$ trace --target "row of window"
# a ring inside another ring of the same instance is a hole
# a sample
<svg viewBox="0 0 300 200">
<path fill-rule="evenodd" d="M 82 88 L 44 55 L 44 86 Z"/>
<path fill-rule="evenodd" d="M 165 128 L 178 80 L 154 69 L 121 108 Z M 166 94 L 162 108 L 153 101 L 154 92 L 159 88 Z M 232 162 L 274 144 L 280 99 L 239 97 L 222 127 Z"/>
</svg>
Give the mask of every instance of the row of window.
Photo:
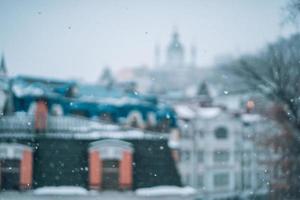
<svg viewBox="0 0 300 200">
<path fill-rule="evenodd" d="M 217 128 L 214 131 L 214 135 L 216 139 L 221 140 L 227 139 L 229 137 L 227 128 L 222 126 Z M 200 130 L 199 132 L 198 130 L 198 134 L 201 136 L 199 137 L 204 137 L 204 132 Z M 191 134 L 193 134 L 192 130 L 190 133 Z M 189 134 L 185 135 L 188 137 Z M 184 134 L 183 137 L 185 136 Z"/>
<path fill-rule="evenodd" d="M 266 171 L 262 170 L 253 171 L 249 170 L 244 170 L 239 174 L 235 174 L 236 189 L 241 189 L 245 190 L 253 188 L 260 189 L 267 188 L 269 184 L 269 179 L 268 174 Z"/>
<path fill-rule="evenodd" d="M 230 152 L 225 150 L 221 150 L 217 151 L 214 151 L 213 154 L 213 161 L 216 163 L 225 163 L 229 162 L 230 158 Z M 189 151 L 182 151 L 181 154 L 181 160 L 184 161 L 190 160 L 191 156 L 191 152 Z M 204 161 L 204 151 L 198 151 L 197 154 L 197 160 L 199 163 L 203 163 Z"/>
<path fill-rule="evenodd" d="M 219 188 L 228 187 L 230 183 L 230 177 L 229 173 L 225 172 L 221 172 L 213 175 L 213 184 L 214 188 Z M 199 188 L 203 188 L 205 187 L 204 176 L 203 174 L 198 174 L 197 179 L 197 187 Z M 190 180 L 190 176 L 187 176 L 186 179 L 186 183 L 188 184 Z"/>
<path fill-rule="evenodd" d="M 251 189 L 252 185 L 251 179 L 252 175 L 251 171 L 247 171 L 239 175 L 235 173 L 236 189 Z M 215 173 L 212 177 L 212 182 L 215 189 L 227 187 L 230 185 L 230 176 L 229 172 L 218 172 L 220 173 Z M 255 173 L 256 179 L 256 188 L 260 189 L 265 187 L 268 186 L 268 179 L 267 175 L 264 171 L 260 171 Z M 203 177 L 206 176 L 202 174 L 198 174 L 197 177 L 196 183 L 198 188 L 203 188 L 208 184 L 204 181 L 209 181 Z M 190 183 L 190 175 L 185 176 L 185 183 L 188 184 Z"/>
</svg>

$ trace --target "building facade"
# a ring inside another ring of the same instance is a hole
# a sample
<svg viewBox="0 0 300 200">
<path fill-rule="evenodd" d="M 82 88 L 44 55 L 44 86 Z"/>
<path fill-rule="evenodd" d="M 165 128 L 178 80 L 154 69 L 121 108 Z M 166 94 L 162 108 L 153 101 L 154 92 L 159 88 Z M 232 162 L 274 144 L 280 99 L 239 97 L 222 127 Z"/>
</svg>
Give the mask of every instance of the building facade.
<svg viewBox="0 0 300 200">
<path fill-rule="evenodd" d="M 168 43 L 163 49 L 162 52 L 160 45 L 156 45 L 154 52 L 154 62 L 153 66 L 149 67 L 143 66 L 138 67 L 134 67 L 130 69 L 121 69 L 130 74 L 127 78 L 128 80 L 136 82 L 138 87 L 139 91 L 144 92 L 155 94 L 164 95 L 185 95 L 186 89 L 192 87 L 196 84 L 200 82 L 202 75 L 201 71 L 197 63 L 197 50 L 196 46 L 192 45 L 190 47 L 186 47 L 181 41 L 180 34 L 175 30 L 171 35 L 170 41 Z"/>
<path fill-rule="evenodd" d="M 268 126 L 268 122 L 264 119 L 256 114 L 251 114 L 235 113 L 221 107 L 190 107 L 186 105 L 177 105 L 177 112 L 180 119 L 178 123 L 180 127 L 181 136 L 178 145 L 180 157 L 178 162 L 178 166 L 184 184 L 192 186 L 198 190 L 198 199 L 238 199 L 265 198 L 268 194 L 270 190 L 269 186 L 271 166 L 267 164 L 272 155 L 268 147 L 264 145 L 260 142 L 265 140 L 264 136 L 274 130 L 274 127 Z"/>
<path fill-rule="evenodd" d="M 46 186 L 78 186 L 93 190 L 101 191 L 110 190 L 117 190 L 121 191 L 163 185 L 181 186 L 181 180 L 173 159 L 171 151 L 168 146 L 168 136 L 129 129 L 124 130 L 117 126 L 113 125 L 105 124 L 80 118 L 63 116 L 48 116 L 47 123 L 47 129 L 42 132 L 36 132 L 34 124 L 35 118 L 29 115 L 15 116 L 1 117 L 0 122 L 0 186 L 1 190 L 22 190 L 33 189 Z"/>
</svg>

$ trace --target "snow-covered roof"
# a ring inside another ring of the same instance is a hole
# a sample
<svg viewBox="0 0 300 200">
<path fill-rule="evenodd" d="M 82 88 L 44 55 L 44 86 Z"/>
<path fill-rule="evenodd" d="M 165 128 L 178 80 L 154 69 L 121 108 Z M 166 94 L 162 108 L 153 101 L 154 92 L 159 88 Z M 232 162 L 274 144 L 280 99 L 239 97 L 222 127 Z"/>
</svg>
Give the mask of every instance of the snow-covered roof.
<svg viewBox="0 0 300 200">
<path fill-rule="evenodd" d="M 138 99 L 125 96 L 116 98 L 110 97 L 98 98 L 91 96 L 84 96 L 78 99 L 81 101 L 88 102 L 95 102 L 103 105 L 104 104 L 119 106 L 121 106 L 131 104 L 136 105 L 134 104 L 139 104 L 143 103 Z"/>
<path fill-rule="evenodd" d="M 211 119 L 216 117 L 221 114 L 222 111 L 221 108 L 217 107 L 202 107 L 197 110 L 197 115 L 201 118 L 207 119 Z"/>
<path fill-rule="evenodd" d="M 12 90 L 14 94 L 18 97 L 31 96 L 57 96 L 61 95 L 57 90 L 61 90 L 62 88 L 66 89 L 70 87 L 71 85 L 75 85 L 75 83 L 70 81 L 63 81 L 53 80 L 41 78 L 30 77 L 22 76 L 18 76 L 13 79 L 12 86 Z"/>
<path fill-rule="evenodd" d="M 156 198 L 160 196 L 161 198 L 172 197 L 173 199 L 177 199 L 185 197 L 192 197 L 196 194 L 196 190 L 194 188 L 190 187 L 166 186 L 159 186 L 147 188 L 142 188 L 138 189 L 134 192 L 120 192 L 112 191 L 103 193 L 99 193 L 95 191 L 89 191 L 82 187 L 76 186 L 43 186 L 32 191 L 34 196 L 39 196 L 39 198 L 44 198 L 41 196 L 58 196 L 56 197 L 63 196 L 74 196 L 79 195 L 90 196 L 93 198 L 109 199 L 113 198 L 122 199 L 137 199 L 150 197 Z M 28 193 L 24 195 L 32 195 Z M 88 196 L 83 198 L 89 198 Z"/>
<path fill-rule="evenodd" d="M 38 188 L 33 191 L 33 194 L 36 195 L 87 195 L 88 193 L 88 192 L 85 188 L 77 186 L 47 186 L 39 188 Z"/>
<path fill-rule="evenodd" d="M 38 101 L 39 97 L 43 97 L 47 103 L 49 110 L 53 108 L 57 104 L 61 106 L 62 114 L 68 115 L 80 112 L 86 117 L 91 118 L 102 116 L 104 114 L 108 114 L 112 121 L 117 122 L 122 122 L 123 119 L 129 117 L 132 111 L 137 111 L 141 114 L 142 118 L 145 122 L 151 120 L 149 116 L 154 116 L 157 123 L 153 123 L 153 126 L 158 126 L 158 123 L 166 118 L 170 119 L 169 127 L 176 127 L 176 121 L 175 112 L 167 106 L 161 106 L 157 101 L 156 97 L 144 95 L 134 91 L 127 91 L 120 87 L 105 87 L 98 85 L 86 85 L 69 81 L 62 81 L 50 80 L 42 78 L 22 77 L 15 77 L 12 82 L 12 88 L 14 95 L 18 97 L 14 102 L 14 107 L 16 111 L 28 111 L 34 101 Z M 85 127 L 81 125 L 80 129 L 85 129 Z M 78 92 L 74 92 L 76 89 L 80 89 Z M 78 127 L 75 123 L 74 127 Z"/>
<path fill-rule="evenodd" d="M 16 84 L 12 86 L 12 90 L 14 94 L 18 97 L 20 97 L 28 95 L 37 96 L 41 96 L 45 94 L 44 90 L 41 88 L 35 87 L 31 85 L 24 85 L 20 84 Z"/>
<path fill-rule="evenodd" d="M 84 118 L 73 117 L 69 116 L 48 116 L 48 127 L 45 136 L 51 138 L 78 139 L 99 139 L 103 138 L 126 139 L 168 139 L 168 134 L 159 133 L 151 132 L 146 132 L 142 130 L 138 129 L 124 129 L 120 126 L 111 124 L 103 123 L 98 121 L 88 120 Z M 31 138 L 37 135 L 33 133 L 34 129 L 33 116 L 19 113 L 18 115 L 12 116 L 7 116 L 0 118 L 0 137 L 4 137 Z"/>
<path fill-rule="evenodd" d="M 174 107 L 176 112 L 179 117 L 180 118 L 187 119 L 191 119 L 195 117 L 195 113 L 191 108 L 186 105 L 177 105 L 175 106 Z"/>
<path fill-rule="evenodd" d="M 173 149 L 176 149 L 180 147 L 180 142 L 179 141 L 170 139 L 168 142 L 168 146 Z"/>
<path fill-rule="evenodd" d="M 196 194 L 196 190 L 194 188 L 190 187 L 186 186 L 188 187 L 169 186 L 154 186 L 156 187 L 142 188 L 136 190 L 136 195 L 141 196 L 155 197 L 156 196 L 189 196 L 194 195 Z"/>
<path fill-rule="evenodd" d="M 258 122 L 262 120 L 262 117 L 258 114 L 250 114 L 246 113 L 241 115 L 241 120 L 246 123 L 253 123 Z"/>
<path fill-rule="evenodd" d="M 137 132 L 133 130 L 121 130 L 116 132 L 108 131 L 103 131 L 101 132 L 97 131 L 85 133 L 76 132 L 72 133 L 68 132 L 48 132 L 42 136 L 46 138 L 67 139 L 90 140 L 93 139 L 93 140 L 98 139 L 126 139 L 145 140 L 143 139 L 152 140 L 168 140 L 169 136 L 168 134 L 155 133 L 138 131 Z M 34 133 L 22 132 L 5 133 L 4 131 L 4 133 L 0 133 L 0 138 L 16 138 L 29 139 L 41 136 Z"/>
<path fill-rule="evenodd" d="M 120 130 L 120 126 L 114 125 L 112 124 L 102 123 L 98 121 L 89 120 L 84 118 L 67 116 L 48 116 L 47 127 L 50 132 L 90 132 L 95 130 L 108 131 L 115 131 Z M 34 115 L 28 115 L 25 113 L 18 113 L 12 116 L 7 116 L 0 118 L 0 132 L 6 132 L 25 131 L 23 132 L 29 131 L 33 131 L 34 127 Z"/>
</svg>

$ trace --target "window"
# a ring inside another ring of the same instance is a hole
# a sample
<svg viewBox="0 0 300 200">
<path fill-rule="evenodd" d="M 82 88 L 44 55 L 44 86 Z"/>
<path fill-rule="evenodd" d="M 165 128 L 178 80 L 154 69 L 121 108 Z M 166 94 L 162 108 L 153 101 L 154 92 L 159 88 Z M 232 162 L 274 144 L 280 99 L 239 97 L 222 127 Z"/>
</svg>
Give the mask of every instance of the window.
<svg viewBox="0 0 300 200">
<path fill-rule="evenodd" d="M 118 188 L 119 188 L 119 167 L 120 163 L 119 160 L 103 160 L 102 163 L 102 174 L 103 178 L 102 183 L 102 189 L 107 189 L 112 190 Z"/>
<path fill-rule="evenodd" d="M 20 169 L 20 160 L 16 159 L 8 159 L 4 160 L 0 160 L 0 177 L 1 189 L 6 190 L 15 190 L 19 189 Z"/>
<path fill-rule="evenodd" d="M 204 130 L 200 130 L 199 129 L 198 134 L 201 138 L 204 137 Z"/>
<path fill-rule="evenodd" d="M 245 151 L 244 153 L 243 151 L 242 163 L 243 167 L 251 167 L 251 152 L 249 151 Z"/>
<path fill-rule="evenodd" d="M 215 151 L 214 154 L 214 162 L 219 163 L 221 163 L 228 162 L 230 157 L 230 153 L 227 151 Z"/>
<path fill-rule="evenodd" d="M 100 114 L 99 117 L 100 121 L 108 122 L 112 122 L 113 120 L 112 115 L 110 113 L 104 112 Z"/>
<path fill-rule="evenodd" d="M 187 150 L 183 150 L 181 153 L 181 160 L 184 161 L 190 160 L 190 152 Z"/>
<path fill-rule="evenodd" d="M 8 149 L 4 148 L 0 148 L 0 158 L 2 158 L 6 157 L 6 156 L 8 153 Z"/>
<path fill-rule="evenodd" d="M 215 132 L 215 137 L 218 139 L 226 139 L 228 136 L 228 132 L 226 128 L 224 127 L 220 127 L 216 129 Z"/>
<path fill-rule="evenodd" d="M 197 185 L 200 189 L 201 188 L 204 186 L 204 179 L 202 174 L 198 174 L 197 179 Z"/>
<path fill-rule="evenodd" d="M 243 188 L 242 187 L 241 181 L 242 183 L 241 178 L 241 173 L 239 172 L 235 172 L 234 176 L 235 178 L 235 190 L 239 190 Z"/>
<path fill-rule="evenodd" d="M 131 127 L 140 128 L 144 128 L 144 121 L 142 115 L 139 111 L 133 110 L 135 111 L 132 111 L 128 114 L 127 119 L 127 124 Z"/>
<path fill-rule="evenodd" d="M 161 120 L 160 121 L 160 122 L 158 126 L 159 126 L 159 130 L 162 131 L 168 131 L 170 127 L 171 123 L 170 119 L 166 118 Z"/>
<path fill-rule="evenodd" d="M 251 176 L 251 171 L 244 171 L 243 178 L 243 188 L 248 189 L 252 188 L 251 187 L 251 178 L 252 174 Z"/>
<path fill-rule="evenodd" d="M 202 150 L 198 150 L 197 155 L 197 159 L 199 163 L 203 163 L 204 159 L 204 152 Z"/>
<path fill-rule="evenodd" d="M 186 174 L 185 178 L 184 176 L 184 181 L 185 185 L 190 185 L 190 174 Z"/>
<path fill-rule="evenodd" d="M 132 185 L 133 158 L 132 155 L 133 149 L 131 144 L 127 142 L 119 140 L 108 139 L 106 140 L 101 140 L 90 143 L 88 151 L 89 177 L 89 187 L 96 190 L 102 189 L 115 190 L 119 189 L 124 190 L 131 189 Z"/>
<path fill-rule="evenodd" d="M 217 173 L 216 175 L 215 173 L 213 180 L 215 188 L 216 187 L 221 187 L 228 186 L 229 184 L 229 174 L 227 173 Z"/>
<path fill-rule="evenodd" d="M 267 186 L 268 182 L 267 177 L 265 172 L 261 170 L 260 170 L 256 173 L 257 185 L 257 189 L 260 189 Z"/>
</svg>

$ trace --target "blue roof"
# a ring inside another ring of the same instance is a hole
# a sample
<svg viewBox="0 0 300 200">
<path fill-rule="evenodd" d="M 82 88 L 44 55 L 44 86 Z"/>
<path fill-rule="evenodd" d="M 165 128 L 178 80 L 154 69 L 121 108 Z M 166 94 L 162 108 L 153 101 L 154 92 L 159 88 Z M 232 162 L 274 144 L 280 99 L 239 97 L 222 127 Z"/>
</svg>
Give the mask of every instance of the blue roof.
<svg viewBox="0 0 300 200">
<path fill-rule="evenodd" d="M 87 85 L 80 84 L 70 81 L 61 81 L 38 78 L 24 77 L 16 77 L 13 81 L 14 102 L 16 111 L 20 110 L 27 111 L 31 103 L 41 97 L 47 99 L 48 106 L 50 107 L 54 104 L 60 104 L 63 108 L 65 114 L 69 114 L 78 112 L 82 113 L 87 117 L 99 116 L 104 113 L 109 113 L 114 121 L 116 122 L 121 118 L 125 118 L 133 111 L 139 111 L 146 122 L 149 112 L 154 113 L 158 121 L 160 120 L 167 119 L 171 122 L 171 126 L 176 126 L 176 115 L 174 111 L 171 107 L 159 105 L 155 96 L 148 96 L 133 92 L 126 92 L 123 88 L 115 87 L 106 87 L 99 85 Z M 66 95 L 70 87 L 78 87 L 78 95 L 70 98 Z"/>
</svg>

